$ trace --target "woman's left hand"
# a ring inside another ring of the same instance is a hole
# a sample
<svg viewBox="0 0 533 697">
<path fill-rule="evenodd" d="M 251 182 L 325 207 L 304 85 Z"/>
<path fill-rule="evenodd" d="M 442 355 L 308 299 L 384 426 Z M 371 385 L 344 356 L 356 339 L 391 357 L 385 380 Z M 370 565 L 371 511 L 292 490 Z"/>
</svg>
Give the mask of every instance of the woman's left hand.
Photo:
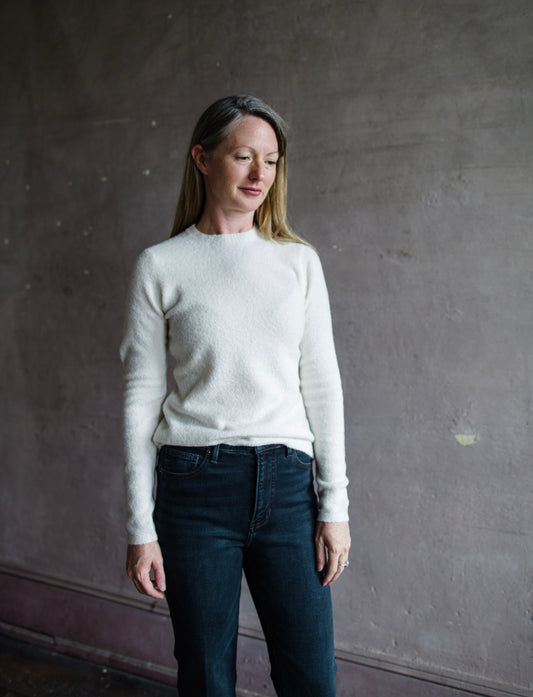
<svg viewBox="0 0 533 697">
<path fill-rule="evenodd" d="M 348 522 L 318 522 L 316 527 L 315 538 L 316 562 L 318 572 L 326 569 L 322 584 L 324 586 L 335 582 L 347 566 L 349 551 L 351 544 L 350 532 Z"/>
</svg>

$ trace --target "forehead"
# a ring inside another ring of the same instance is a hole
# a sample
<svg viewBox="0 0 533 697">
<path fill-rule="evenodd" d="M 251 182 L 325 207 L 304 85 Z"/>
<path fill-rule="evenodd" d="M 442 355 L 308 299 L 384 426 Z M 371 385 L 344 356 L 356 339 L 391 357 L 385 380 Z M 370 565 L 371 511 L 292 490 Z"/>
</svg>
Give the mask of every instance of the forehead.
<svg viewBox="0 0 533 697">
<path fill-rule="evenodd" d="M 244 146 L 252 147 L 256 149 L 266 149 L 269 153 L 278 151 L 278 147 L 277 138 L 274 130 L 268 122 L 258 117 L 249 115 L 244 115 L 237 123 L 223 142 L 228 148 Z"/>
</svg>

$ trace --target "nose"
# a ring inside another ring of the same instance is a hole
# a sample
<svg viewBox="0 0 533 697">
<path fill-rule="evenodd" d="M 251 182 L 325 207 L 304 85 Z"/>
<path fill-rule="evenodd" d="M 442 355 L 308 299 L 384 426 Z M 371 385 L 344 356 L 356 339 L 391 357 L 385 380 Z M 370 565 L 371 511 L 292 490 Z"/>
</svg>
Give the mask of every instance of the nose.
<svg viewBox="0 0 533 697">
<path fill-rule="evenodd" d="M 249 178 L 253 180 L 260 180 L 264 179 L 265 173 L 265 168 L 263 164 L 259 161 L 254 161 L 250 169 L 249 174 Z"/>
</svg>

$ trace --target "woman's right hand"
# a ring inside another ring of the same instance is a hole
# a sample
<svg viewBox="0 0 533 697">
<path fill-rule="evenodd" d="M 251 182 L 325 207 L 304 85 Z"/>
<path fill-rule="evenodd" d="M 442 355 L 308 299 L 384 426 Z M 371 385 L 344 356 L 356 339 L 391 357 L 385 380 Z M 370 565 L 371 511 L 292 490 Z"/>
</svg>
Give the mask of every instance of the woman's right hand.
<svg viewBox="0 0 533 697">
<path fill-rule="evenodd" d="M 162 554 L 159 544 L 157 541 L 138 545 L 128 545 L 127 550 L 127 558 L 126 567 L 128 575 L 139 592 L 157 599 L 163 599 L 166 588 L 165 577 Z M 154 579 L 151 579 L 150 573 L 153 569 Z"/>
</svg>

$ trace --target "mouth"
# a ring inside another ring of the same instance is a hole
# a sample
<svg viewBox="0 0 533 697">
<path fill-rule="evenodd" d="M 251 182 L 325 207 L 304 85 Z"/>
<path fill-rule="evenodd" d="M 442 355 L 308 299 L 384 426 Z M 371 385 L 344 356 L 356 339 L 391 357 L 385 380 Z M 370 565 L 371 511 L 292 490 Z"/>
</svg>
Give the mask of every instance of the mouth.
<svg viewBox="0 0 533 697">
<path fill-rule="evenodd" d="M 262 189 L 251 187 L 240 187 L 240 190 L 247 195 L 255 197 L 261 196 L 263 192 L 262 193 Z"/>
</svg>

